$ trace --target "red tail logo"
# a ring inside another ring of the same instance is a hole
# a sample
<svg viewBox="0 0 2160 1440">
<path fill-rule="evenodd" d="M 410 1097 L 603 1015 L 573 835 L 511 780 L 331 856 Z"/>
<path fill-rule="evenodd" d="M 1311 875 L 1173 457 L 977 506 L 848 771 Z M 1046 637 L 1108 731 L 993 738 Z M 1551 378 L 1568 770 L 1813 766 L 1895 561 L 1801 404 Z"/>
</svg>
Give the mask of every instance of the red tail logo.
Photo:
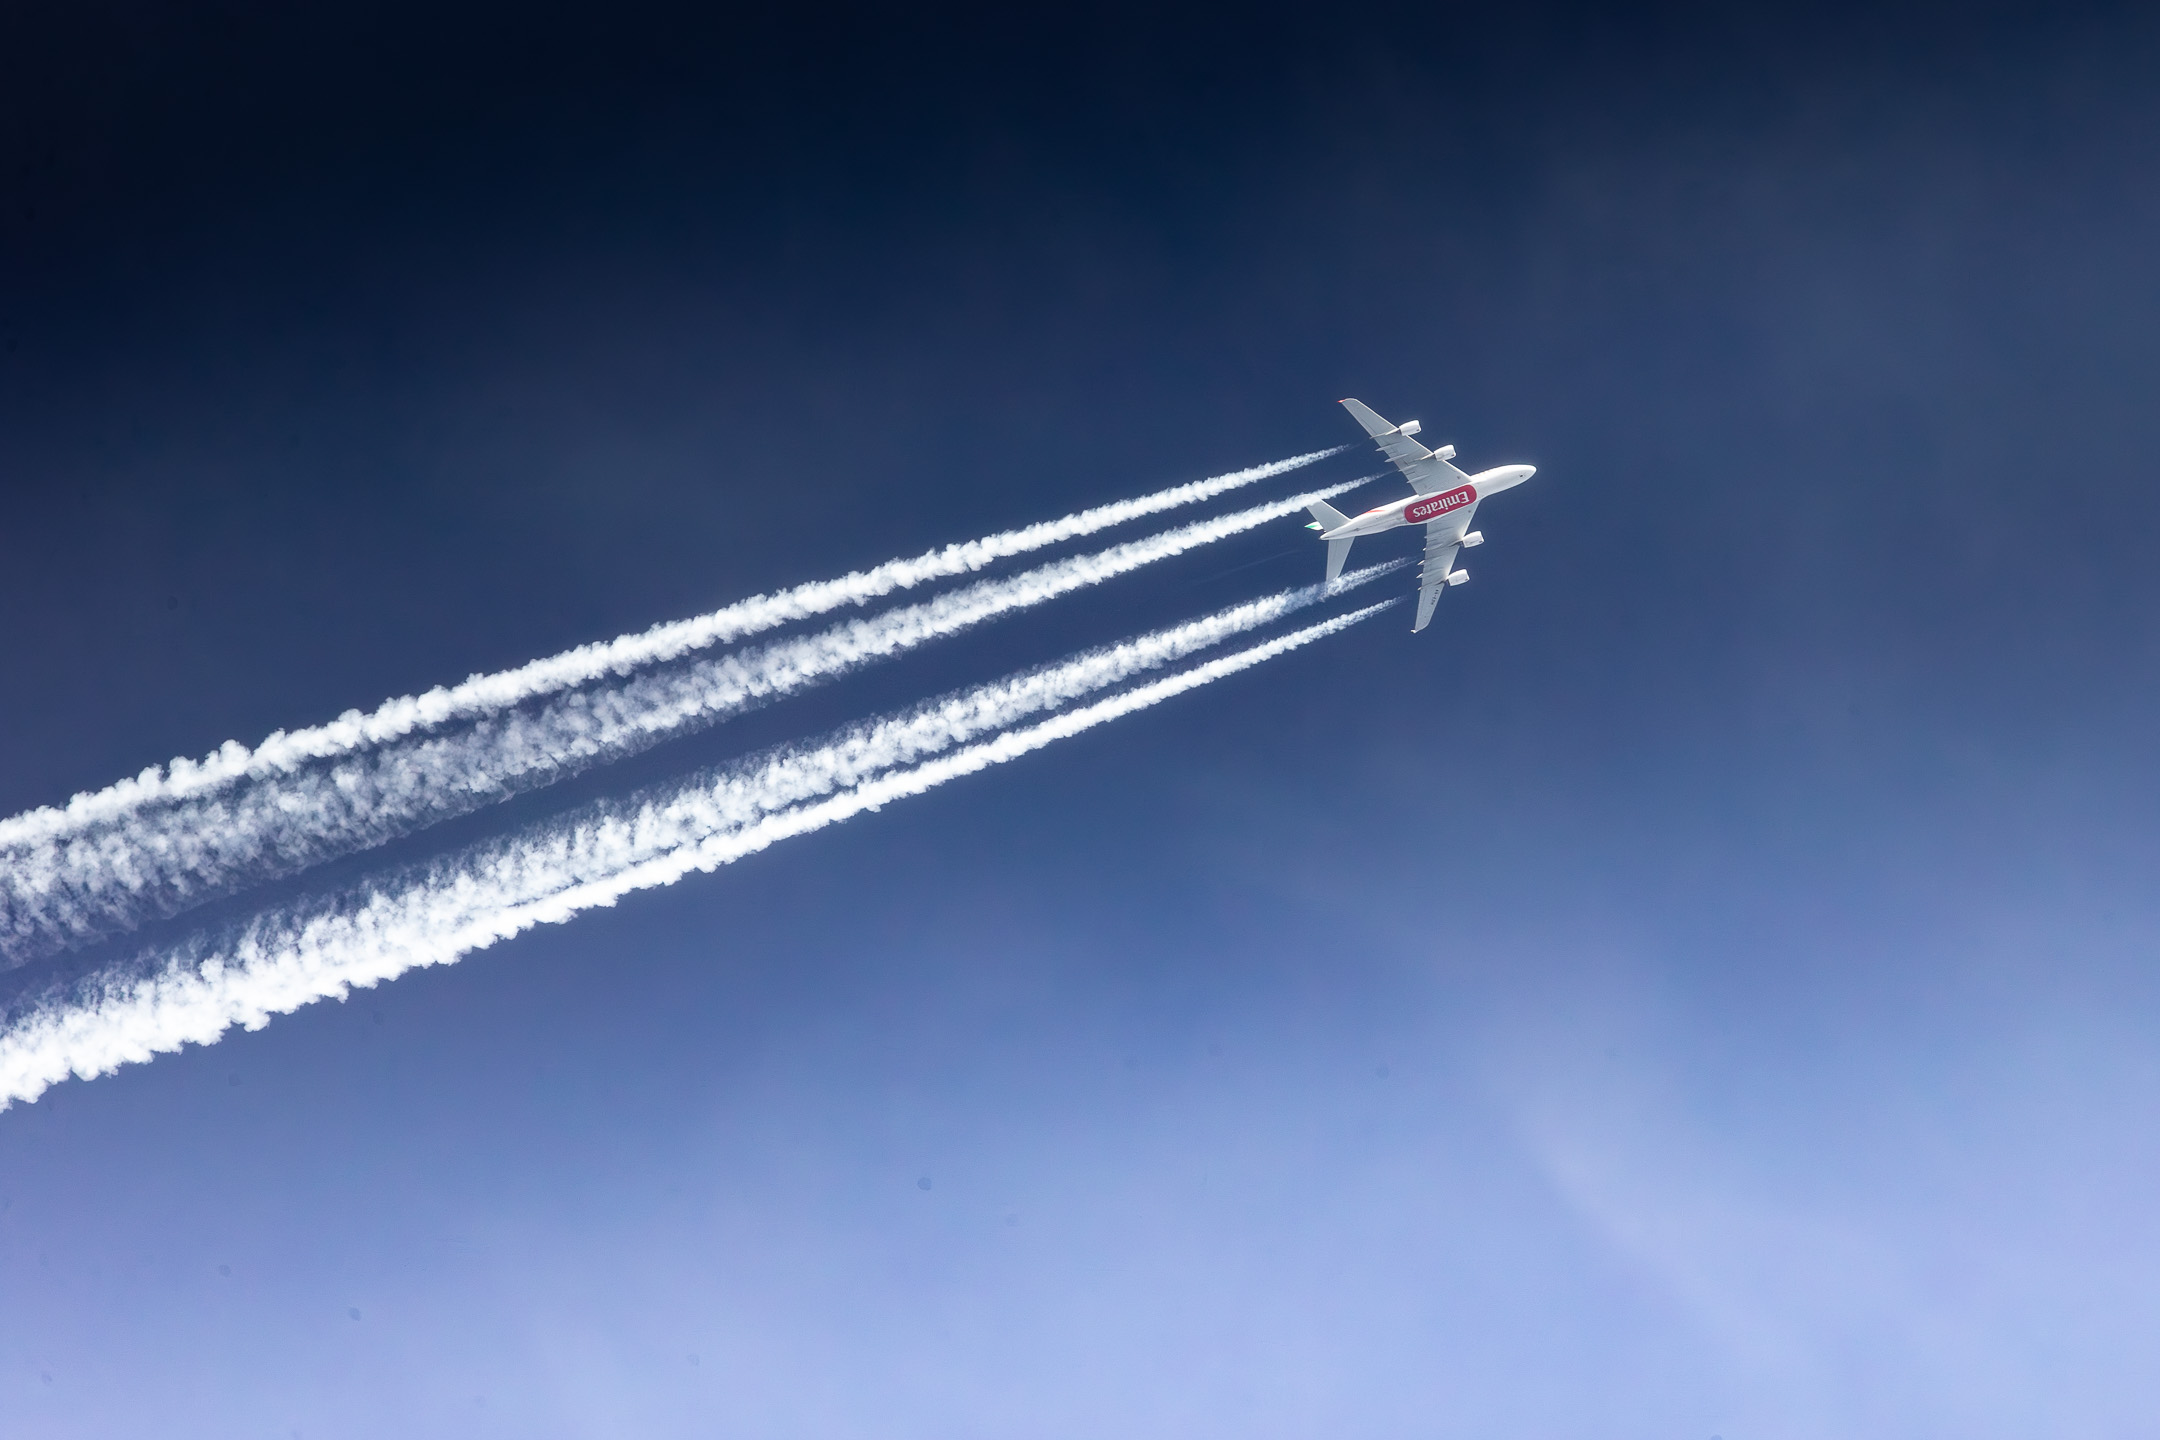
<svg viewBox="0 0 2160 1440">
<path fill-rule="evenodd" d="M 1466 484 L 1450 491 L 1413 503 L 1405 508 L 1404 519 L 1410 523 L 1423 523 L 1458 508 L 1474 503 L 1477 497 L 1474 487 Z"/>
</svg>

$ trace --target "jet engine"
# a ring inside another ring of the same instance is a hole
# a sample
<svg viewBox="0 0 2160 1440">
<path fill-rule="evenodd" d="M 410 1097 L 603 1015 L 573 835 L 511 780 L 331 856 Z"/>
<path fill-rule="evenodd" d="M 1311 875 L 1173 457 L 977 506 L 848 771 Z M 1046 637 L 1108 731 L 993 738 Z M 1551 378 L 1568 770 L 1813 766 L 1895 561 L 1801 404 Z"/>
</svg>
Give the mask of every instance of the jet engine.
<svg viewBox="0 0 2160 1440">
<path fill-rule="evenodd" d="M 1449 586 L 1456 586 L 1467 582 L 1470 577 L 1467 570 L 1458 569 L 1447 574 L 1445 578 L 1446 582 Z"/>
<path fill-rule="evenodd" d="M 1463 548 L 1473 548 L 1485 542 L 1481 532 L 1473 531 L 1465 534 L 1461 539 L 1460 543 Z"/>
<path fill-rule="evenodd" d="M 1411 420 L 1402 423 L 1398 428 L 1398 433 L 1406 437 L 1415 435 L 1421 431 L 1421 423 L 1416 420 Z"/>
</svg>

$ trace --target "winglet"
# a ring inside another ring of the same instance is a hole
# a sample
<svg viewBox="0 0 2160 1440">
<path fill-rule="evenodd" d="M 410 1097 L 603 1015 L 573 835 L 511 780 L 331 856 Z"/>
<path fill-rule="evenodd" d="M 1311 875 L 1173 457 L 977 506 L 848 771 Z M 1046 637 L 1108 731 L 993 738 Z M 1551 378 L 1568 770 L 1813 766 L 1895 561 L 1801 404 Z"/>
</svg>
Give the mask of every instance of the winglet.
<svg viewBox="0 0 2160 1440">
<path fill-rule="evenodd" d="M 1447 587 L 1444 581 L 1435 582 L 1421 585 L 1416 618 L 1413 626 L 1412 633 L 1420 632 L 1429 625 L 1440 594 Z"/>
<path fill-rule="evenodd" d="M 1356 399 L 1347 398 L 1339 401 L 1361 425 L 1371 437 L 1377 438 L 1395 433 L 1397 427 Z"/>
</svg>

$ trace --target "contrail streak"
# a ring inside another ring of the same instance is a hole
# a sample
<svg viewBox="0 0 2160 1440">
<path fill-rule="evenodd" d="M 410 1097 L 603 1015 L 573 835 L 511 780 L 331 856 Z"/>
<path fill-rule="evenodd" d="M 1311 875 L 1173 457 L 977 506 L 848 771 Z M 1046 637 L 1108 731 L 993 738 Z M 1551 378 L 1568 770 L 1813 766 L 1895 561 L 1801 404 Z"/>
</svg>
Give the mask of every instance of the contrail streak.
<svg viewBox="0 0 2160 1440">
<path fill-rule="evenodd" d="M 893 561 L 847 575 L 748 598 L 707 614 L 573 649 L 505 671 L 471 677 L 459 684 L 386 701 L 369 714 L 350 711 L 329 724 L 272 734 L 252 750 L 232 740 L 198 761 L 181 757 L 99 791 L 77 794 L 63 807 L 43 807 L 0 821 L 0 848 L 59 839 L 126 816 L 145 804 L 204 794 L 241 780 L 269 776 L 462 719 L 475 717 L 641 667 L 923 584 L 980 570 L 991 563 L 1219 495 L 1339 454 L 1349 446 L 1339 446 L 1252 467 Z"/>
<path fill-rule="evenodd" d="M 1385 600 L 1025 726 L 1006 728 L 1009 720 L 1171 659 L 1327 590 L 1313 586 L 1089 654 L 875 724 L 854 728 L 823 747 L 779 752 L 756 769 L 735 769 L 654 795 L 633 806 L 605 805 L 472 850 L 366 892 L 352 905 L 289 910 L 260 918 L 223 943 L 184 947 L 153 974 L 111 978 L 72 1000 L 35 1009 L 0 1034 L 0 1106 L 34 1099 L 69 1073 L 87 1079 L 193 1042 L 209 1045 L 235 1024 L 254 1030 L 305 1004 L 383 982 L 417 966 L 446 964 L 542 923 L 559 923 L 638 890 L 662 886 L 1010 760 L 1253 666 L 1346 628 L 1398 602 Z M 956 743 L 963 747 L 910 765 L 918 755 Z"/>
<path fill-rule="evenodd" d="M 0 968 L 10 968 L 346 855 L 664 742 L 834 675 L 1265 524 L 1362 481 L 1353 482 L 1203 520 L 1085 555 L 1068 558 L 827 629 L 555 696 L 537 708 L 514 709 L 441 734 L 421 735 L 210 795 L 141 809 L 127 821 L 59 842 L 18 846 L 0 875 Z"/>
</svg>

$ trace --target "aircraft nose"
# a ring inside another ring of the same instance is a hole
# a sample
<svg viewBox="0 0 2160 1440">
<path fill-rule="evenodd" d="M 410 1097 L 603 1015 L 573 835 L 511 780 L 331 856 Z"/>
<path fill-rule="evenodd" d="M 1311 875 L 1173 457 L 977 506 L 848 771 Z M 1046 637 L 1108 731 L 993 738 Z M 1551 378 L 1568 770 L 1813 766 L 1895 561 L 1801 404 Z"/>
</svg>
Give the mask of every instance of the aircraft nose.
<svg viewBox="0 0 2160 1440">
<path fill-rule="evenodd" d="M 1537 473 L 1537 467 L 1526 465 L 1521 467 L 1522 473 L 1521 478 L 1526 481 Z"/>
</svg>

